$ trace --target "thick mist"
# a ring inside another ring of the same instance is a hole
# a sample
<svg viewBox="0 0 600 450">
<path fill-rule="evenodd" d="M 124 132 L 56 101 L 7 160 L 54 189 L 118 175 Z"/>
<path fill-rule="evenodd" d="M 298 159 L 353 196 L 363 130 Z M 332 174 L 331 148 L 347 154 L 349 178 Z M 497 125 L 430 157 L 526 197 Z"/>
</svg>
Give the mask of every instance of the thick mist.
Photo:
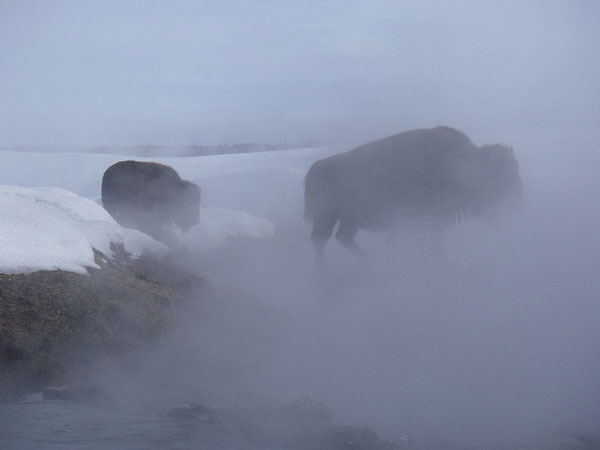
<svg viewBox="0 0 600 450">
<path fill-rule="evenodd" d="M 0 105 L 0 145 L 209 144 L 317 140 L 325 144 L 357 144 L 408 129 L 445 124 L 466 130 L 473 139 L 505 138 L 506 134 L 558 129 L 581 130 L 597 128 L 599 112 L 598 66 L 600 4 L 595 0 L 481 2 L 473 0 L 445 1 L 355 1 L 253 2 L 245 0 L 215 1 L 104 1 L 92 5 L 72 0 L 45 3 L 1 2 L 0 7 Z"/>
<path fill-rule="evenodd" d="M 174 338 L 144 358 L 133 389 L 127 377 L 114 384 L 126 386 L 127 397 L 133 406 L 149 401 L 195 401 L 255 404 L 281 404 L 305 395 L 332 406 L 336 423 L 373 426 L 383 437 L 392 438 L 407 434 L 420 438 L 438 437 L 476 446 L 519 445 L 562 430 L 600 430 L 600 360 L 597 353 L 600 282 L 597 277 L 599 212 L 590 205 L 590 197 L 600 187 L 595 174 L 600 159 L 593 153 L 597 137 L 565 134 L 513 136 L 513 144 L 524 184 L 523 209 L 495 224 L 471 219 L 447 231 L 439 255 L 422 250 L 428 236 L 415 231 L 395 234 L 360 232 L 356 240 L 369 254 L 367 261 L 357 259 L 333 239 L 326 245 L 326 271 L 315 264 L 308 223 L 302 222 L 302 188 L 300 180 L 283 193 L 277 191 L 280 180 L 263 176 L 251 183 L 255 200 L 246 199 L 247 210 L 268 217 L 276 226 L 276 236 L 270 241 L 239 239 L 204 254 L 181 253 L 179 263 L 206 279 L 216 293 L 208 302 L 206 293 L 199 293 L 201 316 L 185 315 Z M 203 191 L 208 195 L 217 186 L 207 182 Z"/>
<path fill-rule="evenodd" d="M 182 249 L 173 260 L 206 280 L 211 292 L 198 292 L 200 314 L 182 315 L 176 335 L 121 367 L 100 367 L 92 375 L 133 409 L 175 401 L 282 403 L 305 395 L 332 406 L 336 423 L 373 426 L 381 436 L 437 436 L 473 445 L 516 444 L 559 430 L 582 429 L 600 433 L 599 283 L 600 213 L 597 205 L 600 134 L 600 2 L 590 0 L 558 1 L 358 2 L 138 1 L 93 3 L 64 0 L 44 3 L 0 2 L 0 147 L 62 145 L 207 144 L 314 140 L 343 147 L 327 149 L 322 156 L 408 129 L 447 125 L 464 131 L 477 145 L 499 142 L 513 146 L 523 179 L 524 203 L 520 211 L 495 224 L 470 219 L 446 231 L 439 255 L 426 255 L 420 233 L 359 233 L 357 240 L 369 255 L 367 262 L 357 260 L 332 238 L 325 247 L 326 271 L 317 268 L 310 242 L 310 225 L 302 220 L 302 177 L 312 161 L 303 162 L 297 171 L 266 170 L 222 176 L 192 172 L 197 166 L 169 161 L 181 175 L 202 187 L 202 205 L 236 209 L 268 219 L 276 226 L 272 240 L 233 239 L 217 249 L 200 253 Z M 46 171 L 33 164 L 22 171 Z"/>
</svg>

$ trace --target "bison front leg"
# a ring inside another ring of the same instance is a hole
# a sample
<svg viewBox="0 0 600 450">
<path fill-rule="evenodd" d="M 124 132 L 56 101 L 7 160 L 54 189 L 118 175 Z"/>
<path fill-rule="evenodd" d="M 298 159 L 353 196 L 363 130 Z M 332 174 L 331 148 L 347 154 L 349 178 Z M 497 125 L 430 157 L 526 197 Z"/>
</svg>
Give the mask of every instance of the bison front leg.
<svg viewBox="0 0 600 450">
<path fill-rule="evenodd" d="M 313 224 L 311 238 L 317 261 L 320 265 L 324 263 L 324 247 L 326 243 L 331 236 L 336 223 L 338 219 L 337 215 L 333 214 L 322 214 L 313 219 Z"/>
<path fill-rule="evenodd" d="M 338 230 L 336 234 L 336 238 L 343 246 L 349 250 L 356 256 L 360 258 L 365 258 L 366 254 L 364 250 L 355 242 L 354 238 L 359 229 L 359 227 L 349 220 L 341 219 Z"/>
</svg>

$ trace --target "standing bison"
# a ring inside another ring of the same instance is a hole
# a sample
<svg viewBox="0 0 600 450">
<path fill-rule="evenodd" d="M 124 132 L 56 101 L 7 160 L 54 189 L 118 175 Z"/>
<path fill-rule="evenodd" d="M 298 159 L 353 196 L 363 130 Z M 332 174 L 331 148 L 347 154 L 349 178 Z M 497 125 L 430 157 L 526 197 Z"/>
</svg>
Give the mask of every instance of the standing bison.
<svg viewBox="0 0 600 450">
<path fill-rule="evenodd" d="M 104 207 L 120 225 L 138 229 L 156 238 L 160 237 L 160 229 L 164 226 L 173 223 L 186 233 L 193 226 L 199 223 L 201 192 L 200 188 L 194 183 L 181 179 L 175 170 L 168 166 L 152 162 L 130 161 L 118 162 L 107 169 L 103 176 L 101 192 Z"/>
<path fill-rule="evenodd" d="M 323 258 L 323 248 L 338 223 L 337 239 L 355 254 L 364 254 L 353 238 L 359 229 L 387 229 L 404 222 L 412 221 L 439 232 L 452 223 L 471 216 L 490 218 L 512 203 L 520 201 L 522 188 L 518 165 L 511 148 L 499 144 L 476 147 L 464 133 L 448 127 L 412 130 L 359 146 L 353 150 L 317 161 L 312 166 L 305 177 L 305 217 L 313 223 L 311 238 L 319 259 Z"/>
</svg>

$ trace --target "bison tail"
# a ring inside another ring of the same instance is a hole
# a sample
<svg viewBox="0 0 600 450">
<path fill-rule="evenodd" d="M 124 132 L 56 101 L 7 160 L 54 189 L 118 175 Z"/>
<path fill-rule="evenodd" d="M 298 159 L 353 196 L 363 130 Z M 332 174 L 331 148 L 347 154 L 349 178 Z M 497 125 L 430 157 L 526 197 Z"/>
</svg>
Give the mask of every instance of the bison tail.
<svg viewBox="0 0 600 450">
<path fill-rule="evenodd" d="M 335 183 L 337 172 L 337 166 L 331 157 L 315 162 L 307 172 L 304 182 L 304 216 L 305 220 L 312 221 L 316 218 L 320 217 L 329 208 L 325 207 L 330 203 L 326 200 L 332 197 L 332 190 Z"/>
<path fill-rule="evenodd" d="M 314 213 L 311 203 L 312 205 L 311 197 L 306 189 L 305 188 L 304 203 L 304 210 L 303 217 L 305 221 L 312 221 L 314 217 Z"/>
</svg>

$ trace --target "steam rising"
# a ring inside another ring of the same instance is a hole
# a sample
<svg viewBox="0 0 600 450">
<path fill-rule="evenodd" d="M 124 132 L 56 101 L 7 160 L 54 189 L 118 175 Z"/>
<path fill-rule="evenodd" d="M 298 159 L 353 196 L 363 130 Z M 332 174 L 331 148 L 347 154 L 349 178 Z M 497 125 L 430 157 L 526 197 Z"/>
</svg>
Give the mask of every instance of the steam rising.
<svg viewBox="0 0 600 450">
<path fill-rule="evenodd" d="M 367 264 L 356 259 L 334 240 L 327 244 L 327 269 L 324 273 L 313 263 L 309 224 L 301 222 L 302 181 L 281 200 L 286 205 L 298 205 L 296 217 L 283 207 L 268 218 L 277 225 L 272 241 L 238 239 L 209 252 L 183 255 L 181 263 L 209 280 L 220 292 L 218 299 L 204 307 L 200 319 L 184 318 L 176 338 L 149 357 L 144 376 L 152 389 L 136 380 L 139 396 L 134 403 L 160 388 L 161 395 L 205 399 L 249 402 L 268 399 L 277 404 L 307 395 L 332 406 L 337 423 L 372 425 L 382 436 L 392 438 L 406 433 L 419 437 L 436 436 L 474 445 L 517 444 L 560 430 L 579 429 L 598 430 L 600 362 L 596 350 L 599 283 L 595 264 L 600 246 L 596 237 L 600 214 L 587 206 L 586 193 L 599 189 L 593 171 L 580 166 L 590 141 L 573 135 L 553 136 L 530 135 L 517 139 L 514 145 L 524 183 L 525 204 L 521 212 L 494 226 L 475 219 L 458 224 L 447 231 L 439 257 L 423 251 L 419 232 L 390 234 L 360 232 L 357 239 L 369 255 Z M 265 208 L 265 202 L 277 187 L 277 178 L 262 177 L 263 182 L 252 183 L 256 198 L 245 203 L 251 213 Z M 561 149 L 567 141 L 573 150 L 568 156 Z M 598 157 L 587 161 L 597 166 Z"/>
<path fill-rule="evenodd" d="M 334 241 L 326 246 L 327 271 L 314 266 L 309 224 L 302 222 L 302 177 L 314 159 L 300 161 L 296 171 L 273 166 L 274 171 L 197 175 L 186 162 L 168 161 L 182 176 L 201 185 L 204 205 L 241 211 L 266 219 L 276 227 L 272 240 L 233 239 L 219 248 L 202 252 L 182 251 L 177 262 L 207 280 L 216 292 L 201 316 L 183 317 L 176 336 L 144 357 L 142 374 L 104 368 L 96 375 L 133 406 L 197 392 L 214 399 L 257 395 L 282 403 L 306 394 L 333 407 L 336 422 L 373 426 L 383 436 L 439 436 L 477 445 L 523 442 L 545 433 L 565 429 L 600 430 L 599 280 L 600 230 L 598 155 L 600 104 L 600 3 L 594 1 L 416 2 L 248 2 L 237 0 L 222 2 L 101 2 L 92 7 L 69 0 L 25 6 L 15 2 L 0 5 L 0 60 L 4 80 L 0 87 L 0 145 L 107 143 L 207 143 L 308 139 L 351 146 L 405 130 L 445 124 L 465 131 L 475 143 L 502 142 L 513 146 L 523 181 L 523 210 L 496 226 L 473 220 L 458 224 L 446 233 L 439 258 L 424 254 L 418 232 L 393 234 L 360 232 L 356 239 L 369 255 L 367 264 L 356 260 Z"/>
</svg>

